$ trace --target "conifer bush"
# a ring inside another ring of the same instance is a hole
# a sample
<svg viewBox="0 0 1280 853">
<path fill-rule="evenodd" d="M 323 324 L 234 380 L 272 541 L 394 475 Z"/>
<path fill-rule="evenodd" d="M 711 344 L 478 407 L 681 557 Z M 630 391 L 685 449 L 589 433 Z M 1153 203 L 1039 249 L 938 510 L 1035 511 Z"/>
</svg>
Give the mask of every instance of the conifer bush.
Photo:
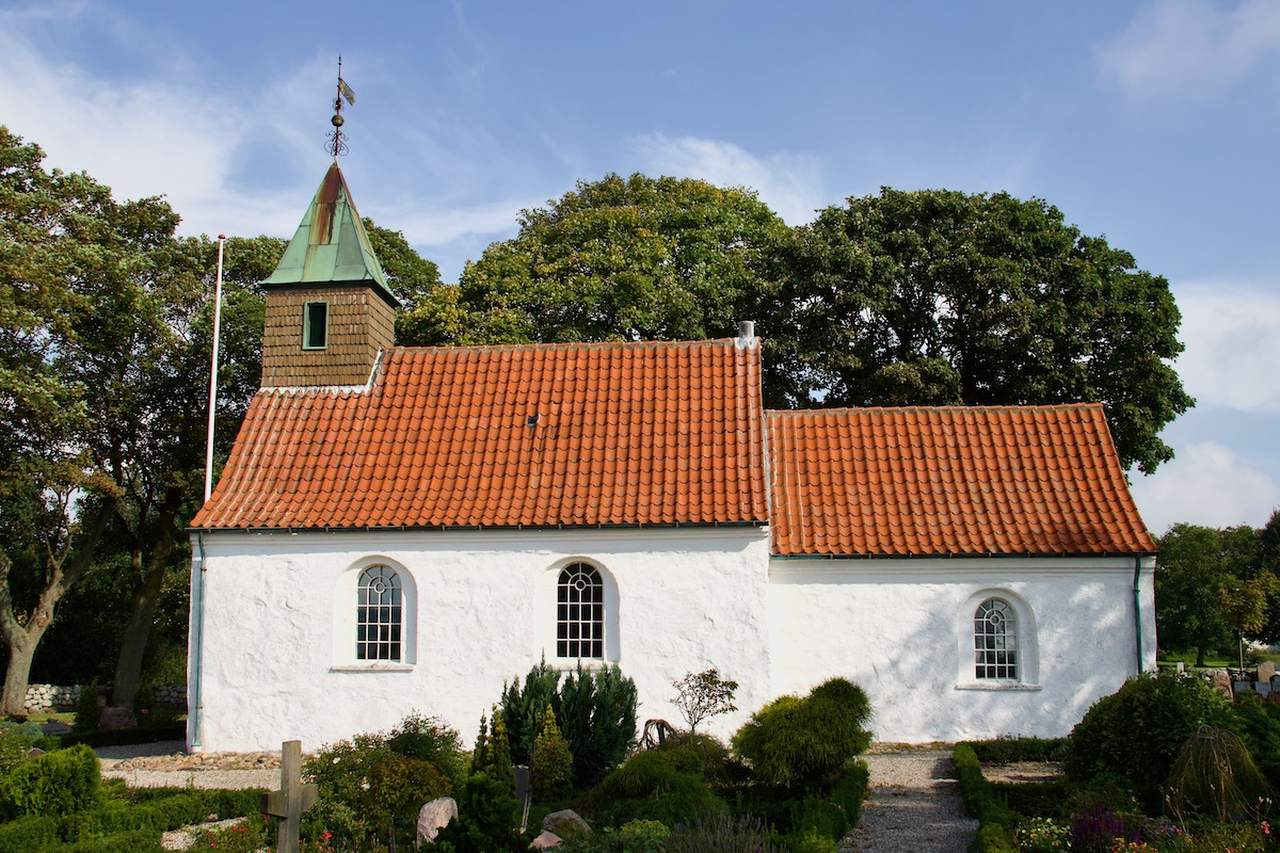
<svg viewBox="0 0 1280 853">
<path fill-rule="evenodd" d="M 636 738 L 637 689 L 633 681 L 623 675 L 616 665 L 593 671 L 584 670 L 580 663 L 577 670 L 567 676 L 561 686 L 558 723 L 574 757 L 573 778 L 577 787 L 589 787 L 599 782 L 612 769 L 621 763 Z"/>
<path fill-rule="evenodd" d="M 806 697 L 782 696 L 761 708 L 733 737 L 733 747 L 751 766 L 753 777 L 763 783 L 791 789 L 822 789 L 833 785 L 848 760 L 866 750 L 872 736 L 866 728 L 871 716 L 871 705 L 862 689 L 843 678 L 833 678 L 816 687 Z"/>
<path fill-rule="evenodd" d="M 82 744 L 48 753 L 19 765 L 3 781 L 4 811 L 12 815 L 32 815 L 59 816 L 89 809 L 96 804 L 100 785 L 100 768 L 98 760 L 92 749 Z"/>
<path fill-rule="evenodd" d="M 568 794 L 571 789 L 573 758 L 568 743 L 559 730 L 553 709 L 548 704 L 543 715 L 542 728 L 534 743 L 531 764 L 531 781 L 533 798 L 541 802 L 553 801 Z"/>
<path fill-rule="evenodd" d="M 72 732 L 81 733 L 96 731 L 100 723 L 101 711 L 98 702 L 98 693 L 96 684 L 82 685 L 76 706 Z"/>
<path fill-rule="evenodd" d="M 560 673 L 542 661 L 527 673 L 522 686 L 518 678 L 505 685 L 500 706 L 508 734 L 513 763 L 523 765 L 530 765 L 534 743 L 541 729 L 542 719 L 547 706 L 557 709 L 560 701 L 559 692 Z"/>
</svg>

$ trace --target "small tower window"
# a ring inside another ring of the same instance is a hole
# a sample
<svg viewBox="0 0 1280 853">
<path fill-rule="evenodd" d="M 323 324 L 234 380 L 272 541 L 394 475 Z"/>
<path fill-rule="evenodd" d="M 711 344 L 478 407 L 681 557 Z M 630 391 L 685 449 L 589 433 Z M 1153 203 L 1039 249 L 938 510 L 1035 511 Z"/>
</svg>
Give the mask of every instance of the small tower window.
<svg viewBox="0 0 1280 853">
<path fill-rule="evenodd" d="M 305 302 L 303 316 L 303 327 L 302 348 L 310 350 L 327 348 L 327 302 L 321 301 Z"/>
</svg>

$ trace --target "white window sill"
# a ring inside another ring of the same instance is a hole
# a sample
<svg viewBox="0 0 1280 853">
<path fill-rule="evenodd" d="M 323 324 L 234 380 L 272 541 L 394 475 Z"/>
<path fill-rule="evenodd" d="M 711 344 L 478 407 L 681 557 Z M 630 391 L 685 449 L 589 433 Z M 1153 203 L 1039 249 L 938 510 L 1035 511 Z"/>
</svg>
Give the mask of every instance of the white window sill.
<svg viewBox="0 0 1280 853">
<path fill-rule="evenodd" d="M 410 672 L 415 670 L 414 665 L 399 663 L 379 663 L 375 662 L 367 663 L 362 662 L 350 664 L 336 665 L 330 667 L 329 672 L 351 672 L 355 673 L 374 672 Z"/>
<path fill-rule="evenodd" d="M 998 681 L 984 682 L 971 681 L 969 682 L 959 682 L 954 685 L 956 690 L 982 691 L 993 692 L 1036 692 L 1042 689 L 1040 684 L 1013 682 L 1002 682 Z"/>
</svg>

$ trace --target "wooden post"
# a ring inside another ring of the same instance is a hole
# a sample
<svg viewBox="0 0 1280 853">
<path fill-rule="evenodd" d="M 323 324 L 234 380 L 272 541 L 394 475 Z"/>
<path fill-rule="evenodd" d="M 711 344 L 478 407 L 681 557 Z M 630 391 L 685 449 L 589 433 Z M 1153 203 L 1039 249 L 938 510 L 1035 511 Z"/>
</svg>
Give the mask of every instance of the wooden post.
<svg viewBox="0 0 1280 853">
<path fill-rule="evenodd" d="M 316 785 L 301 785 L 301 741 L 293 740 L 282 743 L 281 789 L 262 795 L 262 812 L 279 818 L 277 853 L 298 853 L 300 846 L 299 834 L 301 814 L 315 805 L 318 799 L 318 793 Z"/>
</svg>

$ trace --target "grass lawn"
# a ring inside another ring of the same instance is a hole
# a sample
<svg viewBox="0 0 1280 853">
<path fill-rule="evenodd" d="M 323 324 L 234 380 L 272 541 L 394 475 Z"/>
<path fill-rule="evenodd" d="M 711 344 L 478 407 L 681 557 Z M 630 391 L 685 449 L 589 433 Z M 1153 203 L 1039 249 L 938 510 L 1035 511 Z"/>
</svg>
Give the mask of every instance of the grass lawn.
<svg viewBox="0 0 1280 853">
<path fill-rule="evenodd" d="M 27 720 L 38 724 L 42 724 L 51 721 L 55 721 L 70 725 L 74 725 L 75 713 L 71 711 L 65 712 L 35 712 L 28 715 Z"/>
</svg>

